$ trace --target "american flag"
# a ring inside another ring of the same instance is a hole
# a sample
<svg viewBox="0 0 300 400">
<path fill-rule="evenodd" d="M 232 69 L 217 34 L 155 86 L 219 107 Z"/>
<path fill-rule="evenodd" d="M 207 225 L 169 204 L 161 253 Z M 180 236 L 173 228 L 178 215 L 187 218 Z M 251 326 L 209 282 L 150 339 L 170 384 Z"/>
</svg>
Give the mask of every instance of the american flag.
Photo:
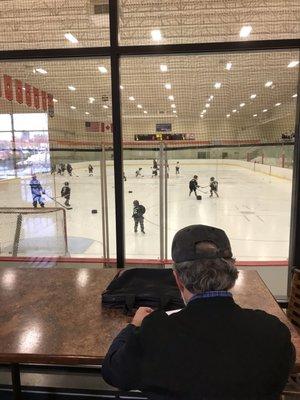
<svg viewBox="0 0 300 400">
<path fill-rule="evenodd" d="M 108 133 L 112 132 L 112 124 L 109 122 L 90 122 L 86 121 L 85 124 L 85 131 L 88 132 L 99 132 L 104 133 L 108 132 Z"/>
</svg>

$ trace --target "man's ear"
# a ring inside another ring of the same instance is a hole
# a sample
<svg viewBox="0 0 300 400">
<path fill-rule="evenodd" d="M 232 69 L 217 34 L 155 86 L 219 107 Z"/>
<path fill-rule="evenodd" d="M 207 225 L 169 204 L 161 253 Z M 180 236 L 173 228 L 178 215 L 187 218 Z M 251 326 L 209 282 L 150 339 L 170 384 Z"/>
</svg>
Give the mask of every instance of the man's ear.
<svg viewBox="0 0 300 400">
<path fill-rule="evenodd" d="M 179 276 L 178 277 L 178 273 L 174 270 L 173 269 L 173 274 L 176 281 L 178 287 L 181 292 L 185 291 L 184 290 L 184 286 Z"/>
</svg>

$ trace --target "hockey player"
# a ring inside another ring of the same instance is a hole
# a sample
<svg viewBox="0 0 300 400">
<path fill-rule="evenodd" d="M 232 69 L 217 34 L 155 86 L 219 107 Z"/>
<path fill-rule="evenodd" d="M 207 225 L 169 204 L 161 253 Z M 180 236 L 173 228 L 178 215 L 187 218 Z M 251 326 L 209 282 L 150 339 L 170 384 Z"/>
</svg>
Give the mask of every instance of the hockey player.
<svg viewBox="0 0 300 400">
<path fill-rule="evenodd" d="M 135 200 L 133 202 L 133 213 L 132 218 L 134 218 L 134 231 L 136 234 L 138 226 L 140 223 L 141 231 L 144 235 L 145 234 L 144 227 L 144 216 L 143 216 L 146 210 L 144 206 L 140 204 L 139 205 L 139 201 Z"/>
<path fill-rule="evenodd" d="M 123 172 L 123 180 L 126 181 L 127 181 L 127 180 L 124 170 Z"/>
<path fill-rule="evenodd" d="M 52 164 L 51 167 L 51 175 L 56 173 L 56 164 Z"/>
<path fill-rule="evenodd" d="M 71 164 L 68 163 L 66 166 L 67 171 L 70 177 L 71 175 L 72 177 L 72 172 L 73 168 L 72 168 Z"/>
<path fill-rule="evenodd" d="M 66 167 L 64 163 L 61 163 L 60 165 L 61 169 L 61 173 L 63 176 L 66 169 Z"/>
<path fill-rule="evenodd" d="M 189 183 L 189 191 L 190 189 L 189 196 L 190 196 L 193 191 L 194 193 L 197 198 L 197 188 L 199 188 L 198 181 L 197 182 L 198 176 L 196 175 L 195 174 L 193 178 Z"/>
<path fill-rule="evenodd" d="M 30 183 L 31 192 L 33 201 L 33 207 L 36 208 L 38 208 L 37 207 L 38 202 L 43 209 L 44 207 L 44 202 L 42 197 L 42 193 L 43 195 L 45 193 L 40 183 L 35 174 L 33 174 Z"/>
<path fill-rule="evenodd" d="M 156 170 L 158 169 L 158 164 L 156 159 L 153 159 L 153 169 L 157 169 Z"/>
<path fill-rule="evenodd" d="M 157 176 L 158 174 L 158 169 L 159 171 L 158 167 L 154 168 L 153 166 L 152 169 L 152 177 L 151 175 L 152 178 Z"/>
<path fill-rule="evenodd" d="M 93 167 L 90 163 L 88 166 L 88 170 L 89 176 L 93 176 Z"/>
<path fill-rule="evenodd" d="M 176 175 L 179 175 L 180 173 L 180 165 L 178 161 L 177 162 L 175 168 Z"/>
<path fill-rule="evenodd" d="M 70 206 L 70 201 L 69 203 L 70 198 L 71 190 L 68 182 L 65 182 L 64 185 L 61 190 L 61 198 L 62 196 L 65 200 L 65 206 L 69 208 Z"/>
<path fill-rule="evenodd" d="M 211 176 L 210 181 L 210 185 L 209 183 L 210 189 L 210 197 L 213 197 L 213 193 L 215 193 L 217 197 L 219 197 L 218 192 L 218 183 L 213 176 L 212 178 Z"/>
<path fill-rule="evenodd" d="M 140 169 L 136 170 L 135 175 L 136 173 L 136 178 L 141 177 L 143 177 L 142 172 L 142 168 L 138 168 Z"/>
</svg>

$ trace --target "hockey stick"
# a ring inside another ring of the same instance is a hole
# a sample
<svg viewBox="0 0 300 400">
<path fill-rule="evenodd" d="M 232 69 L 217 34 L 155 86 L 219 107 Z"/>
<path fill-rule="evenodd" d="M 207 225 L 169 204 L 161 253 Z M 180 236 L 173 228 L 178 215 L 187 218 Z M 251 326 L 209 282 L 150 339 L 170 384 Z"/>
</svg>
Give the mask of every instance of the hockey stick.
<svg viewBox="0 0 300 400">
<path fill-rule="evenodd" d="M 201 193 L 208 194 L 208 192 L 206 191 L 204 191 L 200 189 L 201 187 L 198 188 L 198 189 Z"/>
<path fill-rule="evenodd" d="M 65 209 L 69 209 L 72 207 L 67 207 L 58 201 L 53 197 L 50 196 L 46 193 L 44 193 L 45 195 L 56 203 L 58 204 Z"/>
</svg>

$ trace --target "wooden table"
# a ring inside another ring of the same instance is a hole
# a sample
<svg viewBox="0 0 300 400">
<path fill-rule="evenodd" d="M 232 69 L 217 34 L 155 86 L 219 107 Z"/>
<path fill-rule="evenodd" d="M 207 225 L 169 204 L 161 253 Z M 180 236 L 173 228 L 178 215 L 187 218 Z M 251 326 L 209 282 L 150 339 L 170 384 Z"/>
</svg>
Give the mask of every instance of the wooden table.
<svg viewBox="0 0 300 400">
<path fill-rule="evenodd" d="M 116 273 L 116 269 L 30 269 L 0 268 L 0 363 L 9 363 L 13 366 L 12 370 L 13 384 L 15 399 L 21 398 L 20 391 L 19 364 L 23 363 L 44 364 L 96 364 L 100 365 L 113 339 L 129 320 L 120 311 L 101 309 L 101 293 Z M 239 278 L 233 291 L 235 301 L 243 307 L 262 309 L 276 316 L 290 328 L 293 341 L 297 350 L 296 370 L 300 372 L 300 338 L 294 327 L 290 323 L 261 279 L 256 271 L 240 271 Z"/>
</svg>

